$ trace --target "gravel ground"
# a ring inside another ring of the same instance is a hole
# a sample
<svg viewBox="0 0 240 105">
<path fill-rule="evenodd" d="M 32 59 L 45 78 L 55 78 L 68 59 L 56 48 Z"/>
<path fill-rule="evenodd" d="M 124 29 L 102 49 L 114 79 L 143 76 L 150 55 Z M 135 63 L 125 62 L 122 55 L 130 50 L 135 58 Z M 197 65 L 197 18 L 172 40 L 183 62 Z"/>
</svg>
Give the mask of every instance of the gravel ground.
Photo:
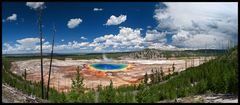
<svg viewBox="0 0 240 105">
<path fill-rule="evenodd" d="M 27 95 L 28 94 L 25 94 L 18 90 L 10 86 L 3 84 L 2 85 L 2 103 L 48 103 L 48 101 L 47 100 L 43 100 L 36 97 L 32 97 Z"/>
<path fill-rule="evenodd" d="M 205 94 L 203 95 L 197 95 L 191 96 L 180 98 L 178 98 L 174 100 L 166 100 L 160 101 L 157 103 L 238 103 L 238 97 L 237 95 L 225 94 Z"/>
</svg>

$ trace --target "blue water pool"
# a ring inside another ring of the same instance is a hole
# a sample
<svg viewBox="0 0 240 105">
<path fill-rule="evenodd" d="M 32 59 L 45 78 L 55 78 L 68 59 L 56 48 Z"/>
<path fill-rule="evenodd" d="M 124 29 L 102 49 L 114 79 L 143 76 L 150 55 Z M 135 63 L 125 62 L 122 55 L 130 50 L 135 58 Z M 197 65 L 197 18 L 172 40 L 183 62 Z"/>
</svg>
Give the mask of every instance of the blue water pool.
<svg viewBox="0 0 240 105">
<path fill-rule="evenodd" d="M 125 64 L 91 64 L 91 68 L 92 67 L 98 70 L 109 70 L 107 71 L 116 70 L 121 70 L 127 67 L 129 65 Z"/>
</svg>

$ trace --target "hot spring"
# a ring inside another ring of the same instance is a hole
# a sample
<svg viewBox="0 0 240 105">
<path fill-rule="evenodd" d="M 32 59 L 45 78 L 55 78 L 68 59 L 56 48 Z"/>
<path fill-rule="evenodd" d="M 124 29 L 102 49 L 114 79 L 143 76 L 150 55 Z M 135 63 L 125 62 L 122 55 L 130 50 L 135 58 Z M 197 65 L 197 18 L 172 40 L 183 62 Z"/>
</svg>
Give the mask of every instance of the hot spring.
<svg viewBox="0 0 240 105">
<path fill-rule="evenodd" d="M 126 64 L 91 64 L 90 66 L 96 69 L 96 70 L 107 71 L 123 70 L 129 66 Z"/>
</svg>

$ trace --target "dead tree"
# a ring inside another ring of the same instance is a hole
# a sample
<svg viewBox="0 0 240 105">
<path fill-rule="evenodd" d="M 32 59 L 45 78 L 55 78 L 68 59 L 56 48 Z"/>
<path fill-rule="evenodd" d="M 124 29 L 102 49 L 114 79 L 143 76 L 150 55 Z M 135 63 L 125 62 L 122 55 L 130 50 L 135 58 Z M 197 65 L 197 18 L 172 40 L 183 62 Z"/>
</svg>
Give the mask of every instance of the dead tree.
<svg viewBox="0 0 240 105">
<path fill-rule="evenodd" d="M 205 43 L 205 53 L 204 62 L 206 62 L 206 55 L 207 57 L 206 53 L 206 50 L 207 46 L 206 48 L 207 45 Z"/>
<path fill-rule="evenodd" d="M 160 69 L 162 70 L 160 70 L 161 72 L 161 77 L 164 77 L 164 74 L 162 66 Z"/>
<path fill-rule="evenodd" d="M 173 63 L 172 68 L 173 74 L 175 71 L 175 64 Z"/>
<path fill-rule="evenodd" d="M 38 9 L 37 13 L 38 11 L 38 19 L 39 27 L 40 41 L 40 49 L 41 63 L 41 85 L 42 91 L 41 89 L 42 93 L 42 99 L 44 99 L 44 87 L 42 86 L 44 86 L 43 71 L 43 64 L 42 49 L 42 10 L 40 9 Z"/>
<path fill-rule="evenodd" d="M 229 39 L 228 41 L 228 45 L 227 50 L 228 53 L 230 51 L 231 45 L 230 47 L 231 43 Z"/>
<path fill-rule="evenodd" d="M 26 67 L 24 70 L 24 75 L 23 73 L 24 79 L 25 81 L 23 82 L 27 82 L 26 79 L 27 74 L 26 71 Z M 24 88 L 26 88 L 26 84 L 25 83 Z"/>
<path fill-rule="evenodd" d="M 164 73 L 162 67 L 160 69 L 160 82 L 164 81 L 163 80 Z"/>
<path fill-rule="evenodd" d="M 198 63 L 200 66 L 201 62 L 201 57 L 199 55 L 199 60 L 197 61 L 199 61 Z"/>
<path fill-rule="evenodd" d="M 193 57 L 193 68 L 194 66 L 194 60 L 195 54 Z"/>
<path fill-rule="evenodd" d="M 170 68 L 168 68 L 169 76 L 171 73 L 171 72 Z"/>
<path fill-rule="evenodd" d="M 185 69 L 187 69 L 187 60 L 185 60 Z"/>
<path fill-rule="evenodd" d="M 46 97 L 48 100 L 49 92 L 50 78 L 51 74 L 52 60 L 53 54 L 54 42 L 55 34 L 56 30 L 54 25 L 53 28 L 53 35 L 52 48 L 51 53 L 50 64 L 49 71 L 48 80 L 47 91 L 47 95 Z"/>
<path fill-rule="evenodd" d="M 59 92 L 59 72 L 57 74 L 58 83 L 57 87 L 58 85 L 58 88 L 57 88 Z"/>
<path fill-rule="evenodd" d="M 24 78 L 26 82 L 26 75 L 27 77 L 26 69 L 25 67 L 24 72 Z"/>
</svg>

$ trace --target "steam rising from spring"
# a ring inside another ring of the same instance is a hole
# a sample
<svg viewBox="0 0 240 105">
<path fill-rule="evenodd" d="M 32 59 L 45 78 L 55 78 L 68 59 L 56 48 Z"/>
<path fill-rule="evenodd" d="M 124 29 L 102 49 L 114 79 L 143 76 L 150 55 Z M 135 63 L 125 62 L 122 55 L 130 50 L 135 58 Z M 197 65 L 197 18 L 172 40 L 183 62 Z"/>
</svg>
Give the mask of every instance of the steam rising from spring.
<svg viewBox="0 0 240 105">
<path fill-rule="evenodd" d="M 103 52 L 103 60 L 106 61 L 111 61 L 112 59 L 107 58 L 105 54 Z"/>
</svg>

